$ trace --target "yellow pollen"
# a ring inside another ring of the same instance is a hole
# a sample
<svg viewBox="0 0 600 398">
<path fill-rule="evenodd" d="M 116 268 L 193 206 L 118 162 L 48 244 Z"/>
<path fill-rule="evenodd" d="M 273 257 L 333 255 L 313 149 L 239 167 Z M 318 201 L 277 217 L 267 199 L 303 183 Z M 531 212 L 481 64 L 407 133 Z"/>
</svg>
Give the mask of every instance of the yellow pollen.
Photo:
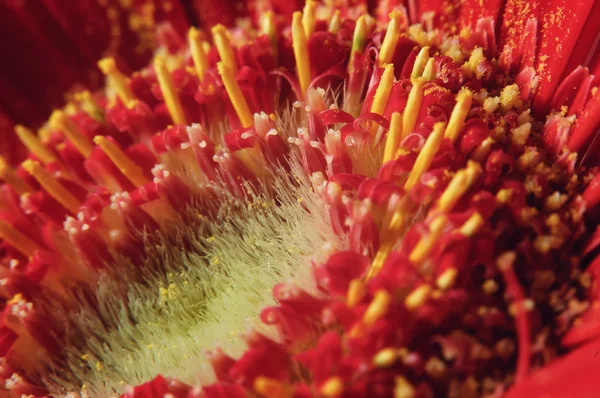
<svg viewBox="0 0 600 398">
<path fill-rule="evenodd" d="M 463 89 L 456 95 L 456 100 L 457 102 L 453 110 L 444 135 L 447 138 L 452 142 L 456 140 L 463 126 L 469 111 L 471 107 L 473 95 L 471 91 L 467 89 Z"/>
<path fill-rule="evenodd" d="M 84 91 L 78 92 L 75 96 L 75 100 L 79 102 L 82 109 L 91 117 L 97 121 L 103 123 L 104 121 L 104 112 L 103 110 L 94 99 L 92 95 L 89 91 L 85 90 Z"/>
<path fill-rule="evenodd" d="M 272 11 L 267 11 L 262 19 L 262 33 L 268 37 L 273 51 L 273 56 L 276 62 L 278 58 L 278 47 L 276 26 L 273 13 Z"/>
<path fill-rule="evenodd" d="M 45 146 L 35 133 L 34 133 L 29 129 L 20 125 L 15 126 L 15 131 L 18 137 L 27 149 L 31 152 L 45 164 L 57 162 L 57 159 L 53 152 Z"/>
<path fill-rule="evenodd" d="M 391 366 L 394 362 L 398 359 L 399 355 L 397 350 L 392 348 L 386 348 L 381 350 L 377 353 L 373 359 L 373 364 L 378 367 L 383 368 Z"/>
<path fill-rule="evenodd" d="M 286 398 L 292 396 L 292 391 L 290 387 L 284 383 L 274 379 L 263 376 L 258 376 L 254 382 L 254 388 L 257 392 L 263 396 L 267 397 L 280 398 Z"/>
<path fill-rule="evenodd" d="M 427 63 L 429 59 L 429 46 L 424 46 L 419 52 L 416 58 L 411 75 L 411 79 L 416 79 L 421 77 Z"/>
<path fill-rule="evenodd" d="M 361 279 L 354 279 L 350 282 L 347 294 L 347 306 L 351 308 L 355 307 L 360 302 L 367 292 L 365 284 Z"/>
<path fill-rule="evenodd" d="M 90 156 L 93 150 L 93 146 L 89 139 L 83 135 L 79 129 L 64 112 L 58 110 L 53 112 L 50 118 L 50 124 L 54 129 L 61 130 L 64 134 L 73 144 L 78 151 L 86 158 Z"/>
<path fill-rule="evenodd" d="M 237 74 L 237 64 L 230 39 L 229 34 L 226 27 L 220 24 L 218 24 L 212 28 L 213 40 L 219 54 L 221 60 L 224 65 L 231 69 L 234 75 Z"/>
<path fill-rule="evenodd" d="M 142 169 L 133 162 L 115 143 L 103 136 L 96 136 L 93 142 L 100 146 L 105 153 L 123 174 L 137 187 L 139 187 L 149 182 L 149 181 L 144 175 Z"/>
<path fill-rule="evenodd" d="M 179 95 L 175 87 L 170 73 L 166 65 L 164 58 L 160 56 L 156 56 L 154 62 L 154 68 L 158 79 L 159 85 L 165 101 L 167 108 L 172 119 L 175 124 L 187 125 L 187 123 Z"/>
<path fill-rule="evenodd" d="M 512 190 L 508 189 L 500 189 L 496 195 L 496 198 L 499 202 L 504 203 L 508 203 L 512 196 Z"/>
<path fill-rule="evenodd" d="M 80 201 L 52 175 L 52 173 L 48 171 L 37 162 L 32 160 L 27 160 L 22 163 L 23 168 L 38 181 L 39 184 L 45 189 L 47 193 L 60 203 L 61 205 L 74 214 L 77 214 L 81 205 Z"/>
<path fill-rule="evenodd" d="M 9 185 L 20 195 L 33 191 L 33 188 L 29 184 L 16 174 L 16 173 L 13 169 L 8 163 L 5 158 L 0 156 L 0 177 Z"/>
<path fill-rule="evenodd" d="M 404 302 L 405 306 L 410 310 L 414 310 L 420 306 L 430 297 L 432 288 L 428 284 L 423 284 L 411 292 L 406 298 Z"/>
<path fill-rule="evenodd" d="M 386 314 L 389 308 L 392 298 L 390 294 L 385 290 L 381 289 L 376 292 L 371 302 L 367 308 L 363 316 L 363 322 L 367 325 L 372 325 L 378 320 Z"/>
<path fill-rule="evenodd" d="M 341 23 L 340 12 L 339 10 L 335 10 L 331 18 L 328 28 L 329 33 L 337 34 L 341 28 Z"/>
<path fill-rule="evenodd" d="M 293 14 L 292 27 L 292 41 L 295 59 L 296 61 L 298 77 L 301 89 L 301 93 L 303 97 L 305 96 L 309 87 L 311 79 L 307 39 L 302 23 L 302 12 L 296 12 Z"/>
<path fill-rule="evenodd" d="M 416 160 L 414 165 L 404 186 L 405 191 L 410 191 L 418 181 L 424 172 L 426 172 L 433 161 L 443 139 L 443 134 L 445 125 L 443 122 L 439 122 L 434 125 L 432 133 L 430 134 Z"/>
<path fill-rule="evenodd" d="M 435 79 L 437 74 L 437 70 L 434 58 L 430 58 L 427 62 L 427 63 L 423 72 L 423 79 L 426 81 L 430 81 Z"/>
<path fill-rule="evenodd" d="M 196 73 L 200 81 L 203 82 L 206 72 L 209 68 L 208 60 L 202 44 L 200 31 L 194 27 L 191 27 L 188 32 L 188 41 L 191 55 L 193 60 Z"/>
<path fill-rule="evenodd" d="M 386 142 L 384 152 L 383 163 L 387 162 L 394 159 L 394 156 L 399 148 L 402 136 L 402 113 L 394 112 L 391 117 L 390 128 L 387 134 Z"/>
<path fill-rule="evenodd" d="M 389 15 L 390 21 L 379 53 L 378 64 L 381 68 L 385 64 L 392 62 L 392 60 L 400 35 L 402 14 L 398 11 L 394 11 Z"/>
<path fill-rule="evenodd" d="M 33 256 L 36 250 L 40 249 L 38 245 L 28 237 L 24 234 L 5 221 L 0 219 L 0 237 L 3 239 L 22 254 L 27 257 Z"/>
<path fill-rule="evenodd" d="M 368 34 L 368 29 L 365 16 L 363 15 L 358 18 L 356 23 L 353 37 L 353 41 L 351 51 L 348 67 L 351 72 L 353 68 L 355 53 L 364 51 Z"/>
<path fill-rule="evenodd" d="M 393 64 L 386 64 L 378 86 L 376 90 L 371 108 L 371 112 L 379 115 L 383 115 L 389 98 L 394 81 L 394 69 Z M 378 125 L 374 124 L 370 131 L 372 137 L 377 131 Z"/>
<path fill-rule="evenodd" d="M 476 211 L 461 227 L 459 231 L 463 236 L 469 237 L 478 231 L 480 227 L 484 224 L 484 220 L 482 216 Z"/>
<path fill-rule="evenodd" d="M 449 268 L 443 272 L 436 280 L 436 286 L 442 290 L 446 290 L 450 288 L 454 285 L 458 272 L 455 268 Z"/>
<path fill-rule="evenodd" d="M 316 2 L 313 0 L 307 0 L 303 9 L 302 23 L 305 35 L 308 40 L 313 33 L 315 28 L 316 20 Z"/>
<path fill-rule="evenodd" d="M 129 86 L 127 77 L 117 68 L 115 60 L 109 57 L 110 58 L 104 58 L 98 61 L 98 66 L 103 73 L 108 77 L 109 83 L 115 90 L 122 102 L 125 103 L 135 99 L 135 95 Z"/>
<path fill-rule="evenodd" d="M 404 138 L 410 134 L 411 134 L 415 126 L 417 118 L 420 108 L 423 96 L 423 80 L 418 79 L 414 82 L 409 94 L 403 116 L 402 138 Z"/>
<path fill-rule="evenodd" d="M 414 247 L 409 256 L 409 260 L 416 266 L 421 265 L 425 260 L 434 246 L 442 235 L 442 231 L 446 225 L 448 220 L 445 215 L 440 215 L 431 222 L 429 234 L 421 238 L 415 247 Z"/>
<path fill-rule="evenodd" d="M 343 393 L 344 387 L 342 380 L 338 377 L 331 377 L 322 385 L 320 389 L 320 393 L 323 397 L 330 398 L 338 397 Z"/>
<path fill-rule="evenodd" d="M 244 97 L 240 87 L 235 77 L 235 75 L 231 69 L 221 62 L 220 61 L 217 65 L 219 73 L 222 79 L 229 97 L 243 127 L 247 128 L 252 126 L 254 121 L 252 114 Z"/>
</svg>

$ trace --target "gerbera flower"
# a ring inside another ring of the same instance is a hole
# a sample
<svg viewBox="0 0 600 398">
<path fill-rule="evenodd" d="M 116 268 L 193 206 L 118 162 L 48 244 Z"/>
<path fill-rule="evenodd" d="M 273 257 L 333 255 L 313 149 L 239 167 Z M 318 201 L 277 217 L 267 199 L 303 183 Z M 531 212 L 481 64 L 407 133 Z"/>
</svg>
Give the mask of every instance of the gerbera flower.
<svg viewBox="0 0 600 398">
<path fill-rule="evenodd" d="M 444 397 L 599 396 L 594 377 L 600 370 L 600 308 L 598 303 L 600 179 L 597 168 L 600 95 L 595 73 L 600 68 L 598 2 L 390 2 L 307 2 L 299 12 L 295 3 L 261 0 L 233 8 L 202 1 L 74 3 L 10 4 L 2 6 L 21 19 L 15 25 L 47 57 L 56 85 L 34 72 L 36 65 L 5 65 L 3 115 L 26 150 L 11 142 L 0 164 L 0 236 L 3 242 L 0 371 L 6 395 L 44 396 L 207 397 L 340 397 L 345 396 Z M 80 81 L 62 108 L 56 108 L 37 133 L 32 130 L 73 81 Z M 66 39 L 80 49 L 81 59 L 59 58 L 49 45 L 67 49 Z M 107 78 L 103 89 L 93 75 L 100 72 Z M 201 22 L 203 29 L 190 27 L 190 16 Z M 42 34 L 49 26 L 60 27 L 53 36 Z M 98 14 L 95 24 L 84 22 L 87 14 Z M 107 51 L 95 70 L 90 64 Z M 54 19 L 41 18 L 45 9 Z"/>
</svg>

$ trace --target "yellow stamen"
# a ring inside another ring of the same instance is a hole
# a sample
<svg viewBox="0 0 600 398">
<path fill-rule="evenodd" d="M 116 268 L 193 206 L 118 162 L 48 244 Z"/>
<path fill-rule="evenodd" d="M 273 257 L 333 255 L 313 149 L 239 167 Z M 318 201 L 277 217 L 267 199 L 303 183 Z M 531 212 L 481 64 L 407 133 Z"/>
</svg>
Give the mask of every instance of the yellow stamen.
<svg viewBox="0 0 600 398">
<path fill-rule="evenodd" d="M 390 21 L 379 53 L 378 64 L 380 67 L 388 63 L 392 62 L 392 58 L 394 54 L 398 40 L 399 40 L 401 28 L 401 21 L 403 18 L 401 12 L 397 11 L 394 11 L 389 15 Z"/>
<path fill-rule="evenodd" d="M 321 396 L 328 398 L 332 398 L 340 396 L 343 393 L 344 387 L 342 380 L 338 377 L 331 377 L 324 383 L 320 389 Z"/>
<path fill-rule="evenodd" d="M 392 299 L 391 295 L 385 290 L 381 289 L 376 292 L 371 302 L 367 308 L 363 316 L 363 322 L 367 325 L 371 325 L 373 324 L 387 313 Z"/>
<path fill-rule="evenodd" d="M 27 128 L 21 125 L 15 126 L 15 131 L 18 137 L 27 149 L 31 152 L 45 164 L 57 162 L 57 159 L 53 152 L 45 146 L 37 136 L 37 135 Z"/>
<path fill-rule="evenodd" d="M 439 122 L 434 125 L 433 130 L 427 139 L 421 151 L 418 156 L 406 182 L 403 188 L 407 191 L 411 190 L 418 181 L 423 173 L 426 172 L 435 157 L 443 139 L 444 126 L 444 122 Z"/>
<path fill-rule="evenodd" d="M 93 145 L 87 137 L 83 135 L 79 129 L 64 112 L 58 110 L 53 112 L 50 118 L 50 124 L 54 129 L 61 130 L 64 134 L 73 144 L 78 151 L 86 158 L 90 156 L 93 149 Z"/>
<path fill-rule="evenodd" d="M 262 33 L 268 37 L 271 44 L 275 61 L 277 61 L 278 57 L 278 46 L 276 26 L 272 10 L 265 13 L 265 14 L 262 20 Z"/>
<path fill-rule="evenodd" d="M 368 29 L 365 16 L 363 15 L 358 18 L 356 23 L 353 38 L 353 40 L 350 57 L 348 66 L 350 71 L 352 70 L 354 61 L 355 54 L 358 50 L 360 52 L 364 51 L 368 34 Z"/>
<path fill-rule="evenodd" d="M 435 80 L 437 71 L 436 68 L 435 59 L 433 58 L 429 58 L 425 67 L 423 74 L 423 79 L 427 81 Z"/>
<path fill-rule="evenodd" d="M 455 268 L 448 268 L 436 279 L 436 284 L 439 289 L 446 290 L 453 286 L 455 282 L 458 272 Z"/>
<path fill-rule="evenodd" d="M 234 75 L 237 74 L 237 64 L 230 39 L 229 34 L 226 27 L 220 24 L 218 24 L 212 28 L 213 37 L 213 41 L 216 47 L 219 54 L 220 58 L 224 65 L 231 69 Z"/>
<path fill-rule="evenodd" d="M 461 234 L 467 237 L 470 237 L 479 230 L 480 227 L 484 224 L 484 220 L 482 216 L 477 212 L 476 212 L 463 224 L 459 230 Z"/>
<path fill-rule="evenodd" d="M 48 171 L 37 162 L 32 160 L 27 160 L 22 163 L 23 168 L 36 179 L 43 189 L 64 207 L 74 214 L 77 214 L 81 205 L 80 201 L 66 188 Z"/>
<path fill-rule="evenodd" d="M 244 96 L 232 70 L 220 61 L 217 65 L 219 73 L 222 79 L 231 102 L 238 116 L 243 127 L 247 128 L 252 126 L 254 120 Z"/>
<path fill-rule="evenodd" d="M 187 125 L 187 123 L 179 95 L 176 89 L 169 71 L 167 68 L 164 58 L 160 56 L 157 56 L 154 61 L 154 67 L 162 94 L 164 98 L 167 108 L 172 119 L 175 124 Z"/>
<path fill-rule="evenodd" d="M 209 65 L 207 57 L 202 44 L 200 31 L 194 27 L 191 27 L 188 32 L 188 41 L 191 55 L 193 60 L 196 73 L 201 82 L 203 82 L 206 71 L 209 69 Z"/>
<path fill-rule="evenodd" d="M 24 234 L 5 221 L 0 219 L 0 238 L 4 239 L 7 242 L 22 254 L 27 257 L 30 257 L 34 255 L 34 252 L 40 248 L 37 244 Z"/>
<path fill-rule="evenodd" d="M 466 118 L 471 106 L 473 95 L 471 91 L 467 89 L 463 89 L 456 95 L 456 100 L 457 102 L 450 117 L 444 136 L 453 142 L 456 140 L 464 124 Z"/>
<path fill-rule="evenodd" d="M 339 10 L 335 10 L 332 16 L 328 27 L 328 31 L 331 33 L 337 34 L 341 28 L 341 23 L 340 12 Z"/>
<path fill-rule="evenodd" d="M 488 155 L 491 150 L 492 145 L 496 142 L 495 141 L 492 137 L 487 137 L 472 153 L 470 157 L 472 159 L 475 161 L 479 162 L 483 162 Z"/>
<path fill-rule="evenodd" d="M 391 366 L 398 358 L 399 354 L 397 350 L 393 348 L 386 348 L 381 350 L 374 356 L 373 360 L 373 364 L 378 367 L 383 368 Z"/>
<path fill-rule="evenodd" d="M 0 156 L 0 177 L 9 185 L 20 195 L 33 191 L 33 188 L 29 184 L 16 174 L 16 173 L 8 163 L 5 158 Z"/>
<path fill-rule="evenodd" d="M 103 136 L 96 136 L 93 141 L 101 147 L 106 154 L 117 167 L 137 188 L 149 182 L 149 181 L 144 175 L 142 169 L 131 160 L 115 143 Z"/>
<path fill-rule="evenodd" d="M 416 394 L 416 391 L 414 387 L 406 378 L 402 376 L 395 377 L 394 398 L 414 398 Z"/>
<path fill-rule="evenodd" d="M 420 265 L 424 262 L 434 246 L 440 238 L 443 230 L 446 225 L 448 220 L 445 215 L 441 215 L 432 221 L 430 225 L 430 229 L 429 233 L 421 238 L 415 247 L 414 247 L 409 256 L 409 260 L 416 266 Z"/>
<path fill-rule="evenodd" d="M 301 90 L 303 96 L 305 96 L 309 87 L 311 79 L 307 39 L 302 23 L 302 12 L 296 12 L 293 14 L 292 29 L 292 42 L 297 68 L 297 72 Z"/>
<path fill-rule="evenodd" d="M 109 57 L 110 58 L 105 58 L 98 61 L 98 65 L 102 72 L 108 77 L 109 83 L 115 90 L 117 94 L 123 103 L 126 103 L 136 98 L 129 86 L 127 77 L 117 68 L 115 60 Z"/>
<path fill-rule="evenodd" d="M 316 2 L 313 0 L 307 0 L 304 7 L 302 17 L 302 23 L 305 35 L 308 40 L 313 33 L 315 28 L 316 20 Z"/>
<path fill-rule="evenodd" d="M 413 84 L 407 100 L 407 104 L 404 111 L 403 116 L 402 138 L 404 138 L 410 134 L 411 134 L 415 126 L 417 118 L 420 108 L 423 96 L 424 89 L 423 88 L 423 80 L 417 79 Z"/>
<path fill-rule="evenodd" d="M 402 113 L 394 112 L 391 117 L 390 128 L 388 132 L 385 146 L 384 153 L 383 163 L 393 160 L 396 153 L 400 145 L 401 140 L 402 136 Z"/>
<path fill-rule="evenodd" d="M 350 282 L 347 294 L 347 306 L 351 308 L 355 307 L 363 298 L 367 291 L 365 283 L 360 279 L 354 279 Z"/>
<path fill-rule="evenodd" d="M 257 392 L 263 396 L 267 397 L 280 398 L 286 398 L 292 396 L 292 391 L 290 387 L 281 381 L 266 377 L 262 376 L 258 376 L 254 382 L 254 388 Z"/>
<path fill-rule="evenodd" d="M 371 112 L 379 115 L 383 115 L 389 98 L 394 81 L 394 69 L 393 64 L 386 64 L 378 86 L 376 90 L 371 108 Z M 378 128 L 378 124 L 374 124 L 370 131 L 371 135 L 375 135 Z"/>
<path fill-rule="evenodd" d="M 416 79 L 422 76 L 424 70 L 427 63 L 429 59 L 429 46 L 426 46 L 421 49 L 416 58 L 411 75 L 411 79 Z"/>
<path fill-rule="evenodd" d="M 89 91 L 86 90 L 79 92 L 75 95 L 75 100 L 79 102 L 82 109 L 91 117 L 100 123 L 104 123 L 104 112 L 103 110 L 94 99 L 92 95 Z"/>
<path fill-rule="evenodd" d="M 437 209 L 442 212 L 449 212 L 456 204 L 481 172 L 481 168 L 478 163 L 473 162 L 469 162 L 467 168 L 457 171 L 453 178 L 448 185 L 438 200 Z"/>
<path fill-rule="evenodd" d="M 404 303 L 408 310 L 412 310 L 416 309 L 426 301 L 430 297 L 432 288 L 429 285 L 423 284 L 411 292 L 405 299 Z"/>
</svg>

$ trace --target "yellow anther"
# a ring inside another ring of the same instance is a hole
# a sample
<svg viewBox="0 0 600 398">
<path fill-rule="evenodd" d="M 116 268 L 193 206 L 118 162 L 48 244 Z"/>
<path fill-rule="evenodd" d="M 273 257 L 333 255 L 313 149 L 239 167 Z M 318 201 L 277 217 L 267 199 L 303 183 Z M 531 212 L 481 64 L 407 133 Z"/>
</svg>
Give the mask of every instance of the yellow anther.
<svg viewBox="0 0 600 398">
<path fill-rule="evenodd" d="M 443 134 L 445 126 L 443 122 L 439 122 L 434 125 L 433 130 L 427 139 L 421 151 L 418 156 L 406 182 L 403 188 L 407 191 L 411 190 L 419 180 L 423 173 L 427 171 L 438 151 L 443 139 Z"/>
<path fill-rule="evenodd" d="M 415 79 L 420 78 L 423 74 L 425 67 L 429 59 L 429 46 L 424 46 L 419 52 L 416 58 L 411 74 L 411 79 Z"/>
<path fill-rule="evenodd" d="M 226 27 L 220 24 L 218 24 L 212 28 L 213 40 L 219 54 L 221 60 L 224 65 L 231 69 L 234 75 L 237 74 L 237 64 L 230 39 L 229 34 Z"/>
<path fill-rule="evenodd" d="M 383 163 L 393 160 L 395 155 L 399 148 L 402 136 L 402 113 L 394 112 L 391 117 L 390 128 L 387 135 L 385 147 L 384 152 Z"/>
<path fill-rule="evenodd" d="M 314 0 L 307 0 L 304 7 L 302 17 L 302 23 L 305 35 L 308 40 L 313 33 L 315 28 L 316 20 L 316 9 L 317 5 Z"/>
<path fill-rule="evenodd" d="M 187 125 L 187 123 L 179 95 L 173 81 L 170 73 L 162 56 L 156 56 L 154 60 L 154 67 L 162 94 L 164 98 L 167 108 L 172 119 L 175 124 Z"/>
<path fill-rule="evenodd" d="M 431 286 L 427 285 L 428 284 L 423 284 L 411 292 L 405 299 L 404 303 L 408 310 L 412 310 L 416 309 L 424 303 L 430 296 L 432 291 Z"/>
<path fill-rule="evenodd" d="M 87 158 L 91 155 L 93 148 L 91 141 L 86 137 L 64 112 L 58 110 L 53 112 L 50 118 L 50 124 L 54 129 L 61 130 L 64 134 L 80 153 L 86 158 Z"/>
<path fill-rule="evenodd" d="M 403 376 L 397 376 L 395 379 L 394 398 L 414 398 L 416 394 L 416 390 L 412 384 Z"/>
<path fill-rule="evenodd" d="M 115 143 L 103 136 L 96 136 L 93 142 L 100 146 L 105 153 L 123 174 L 137 187 L 143 186 L 150 181 L 144 176 L 143 170 L 130 159 Z"/>
<path fill-rule="evenodd" d="M 83 111 L 87 113 L 91 117 L 97 121 L 103 123 L 104 121 L 104 112 L 102 108 L 98 104 L 95 100 L 90 92 L 85 90 L 75 94 L 75 100 L 78 101 Z"/>
<path fill-rule="evenodd" d="M 296 12 L 293 14 L 292 27 L 292 42 L 297 69 L 297 73 L 300 85 L 302 97 L 306 96 L 310 84 L 311 78 L 307 39 L 302 23 L 302 12 Z"/>
<path fill-rule="evenodd" d="M 415 247 L 414 247 L 409 256 L 409 260 L 416 266 L 421 265 L 426 259 L 434 245 L 435 245 L 442 235 L 442 232 L 448 221 L 446 215 L 440 215 L 431 222 L 429 233 L 421 238 Z"/>
<path fill-rule="evenodd" d="M 360 279 L 354 279 L 350 282 L 347 294 L 347 306 L 351 308 L 355 307 L 362 300 L 365 295 L 367 291 L 365 283 Z"/>
<path fill-rule="evenodd" d="M 429 58 L 423 72 L 423 79 L 426 81 L 430 81 L 435 79 L 436 77 L 437 71 L 436 67 L 435 60 L 434 58 Z"/>
<path fill-rule="evenodd" d="M 463 89 L 457 94 L 456 99 L 457 103 L 454 107 L 444 135 L 447 138 L 452 142 L 456 140 L 463 126 L 469 111 L 471 107 L 473 95 L 471 91 L 467 89 Z"/>
<path fill-rule="evenodd" d="M 66 188 L 48 171 L 37 162 L 32 160 L 27 160 L 22 163 L 23 168 L 38 181 L 39 184 L 45 189 L 47 193 L 60 203 L 61 205 L 74 214 L 77 214 L 81 205 L 80 201 Z"/>
<path fill-rule="evenodd" d="M 454 285 L 458 272 L 455 268 L 447 268 L 436 280 L 436 286 L 442 290 L 446 290 L 450 288 Z"/>
<path fill-rule="evenodd" d="M 54 153 L 43 144 L 36 134 L 29 129 L 20 125 L 15 126 L 15 131 L 17 135 L 26 148 L 38 158 L 45 164 L 57 162 L 57 159 Z"/>
<path fill-rule="evenodd" d="M 380 67 L 386 64 L 391 62 L 400 36 L 401 29 L 403 16 L 400 11 L 394 11 L 389 15 L 390 21 L 379 53 L 378 64 Z"/>
<path fill-rule="evenodd" d="M 398 351 L 393 348 L 386 348 L 381 350 L 374 356 L 373 360 L 373 364 L 378 367 L 383 368 L 391 366 L 399 357 Z"/>
<path fill-rule="evenodd" d="M 511 189 L 506 188 L 498 191 L 496 195 L 496 199 L 500 202 L 505 204 L 506 203 L 511 199 L 513 193 Z"/>
<path fill-rule="evenodd" d="M 275 61 L 277 61 L 278 57 L 278 48 L 277 33 L 274 15 L 272 11 L 267 11 L 262 19 L 262 33 L 268 37 L 272 48 Z"/>
<path fill-rule="evenodd" d="M 484 224 L 484 220 L 482 216 L 477 212 L 476 212 L 460 227 L 459 232 L 463 235 L 467 237 L 471 236 L 478 231 L 480 227 Z"/>
<path fill-rule="evenodd" d="M 417 118 L 419 113 L 424 91 L 423 84 L 424 84 L 421 79 L 417 79 L 414 83 L 409 94 L 403 116 L 402 139 L 410 134 L 411 134 L 415 126 Z"/>
<path fill-rule="evenodd" d="M 5 221 L 0 219 L 0 237 L 26 257 L 30 257 L 34 255 L 34 252 L 40 248 L 37 244 L 24 234 Z"/>
<path fill-rule="evenodd" d="M 20 195 L 33 191 L 33 188 L 29 184 L 16 174 L 15 170 L 9 165 L 5 158 L 0 156 L 0 178 L 2 179 L 16 191 Z"/>
<path fill-rule="evenodd" d="M 209 65 L 205 50 L 204 49 L 202 44 L 200 31 L 194 27 L 191 27 L 188 32 L 188 41 L 191 55 L 193 60 L 196 73 L 201 82 L 203 82 L 206 71 L 209 69 Z"/>
<path fill-rule="evenodd" d="M 469 162 L 467 168 L 458 170 L 438 200 L 437 205 L 437 210 L 444 212 L 449 212 L 456 204 L 481 172 L 481 168 L 478 163 L 473 162 Z"/>
<path fill-rule="evenodd" d="M 136 98 L 129 86 L 127 77 L 117 68 L 115 60 L 109 57 L 110 58 L 104 58 L 97 62 L 100 69 L 108 78 L 109 84 L 112 86 L 123 103 L 126 103 Z"/>
<path fill-rule="evenodd" d="M 238 116 L 243 127 L 247 128 L 252 126 L 254 121 L 253 116 L 244 97 L 241 89 L 235 77 L 235 75 L 231 69 L 221 62 L 218 62 L 217 66 L 230 100 Z"/>
<path fill-rule="evenodd" d="M 254 382 L 254 387 L 255 391 L 265 397 L 282 398 L 292 397 L 292 390 L 290 386 L 278 380 L 270 378 L 263 376 L 258 376 Z"/>
<path fill-rule="evenodd" d="M 496 142 L 492 137 L 487 137 L 471 154 L 470 158 L 477 162 L 483 162 L 486 158 L 491 150 L 492 145 Z"/>
<path fill-rule="evenodd" d="M 386 290 L 381 289 L 376 292 L 371 302 L 367 308 L 363 316 L 363 322 L 367 325 L 372 325 L 378 320 L 386 314 L 390 306 L 392 297 Z"/>
<path fill-rule="evenodd" d="M 355 53 L 364 51 L 368 34 L 368 29 L 366 21 L 366 17 L 363 15 L 358 18 L 356 22 L 353 38 L 353 40 L 349 62 L 348 66 L 350 71 L 352 70 L 354 61 Z"/>
<path fill-rule="evenodd" d="M 343 381 L 338 377 L 331 377 L 322 385 L 319 392 L 323 397 L 330 398 L 338 397 L 343 393 L 344 387 Z"/>
<path fill-rule="evenodd" d="M 383 115 L 388 102 L 391 91 L 394 81 L 394 69 L 393 64 L 386 64 L 378 86 L 376 90 L 371 108 L 371 112 L 379 115 Z M 374 124 L 370 131 L 371 135 L 374 136 L 377 131 L 378 125 Z"/>
<path fill-rule="evenodd" d="M 329 33 L 337 34 L 341 28 L 341 21 L 340 12 L 339 10 L 335 10 L 331 18 L 328 28 Z"/>
</svg>

